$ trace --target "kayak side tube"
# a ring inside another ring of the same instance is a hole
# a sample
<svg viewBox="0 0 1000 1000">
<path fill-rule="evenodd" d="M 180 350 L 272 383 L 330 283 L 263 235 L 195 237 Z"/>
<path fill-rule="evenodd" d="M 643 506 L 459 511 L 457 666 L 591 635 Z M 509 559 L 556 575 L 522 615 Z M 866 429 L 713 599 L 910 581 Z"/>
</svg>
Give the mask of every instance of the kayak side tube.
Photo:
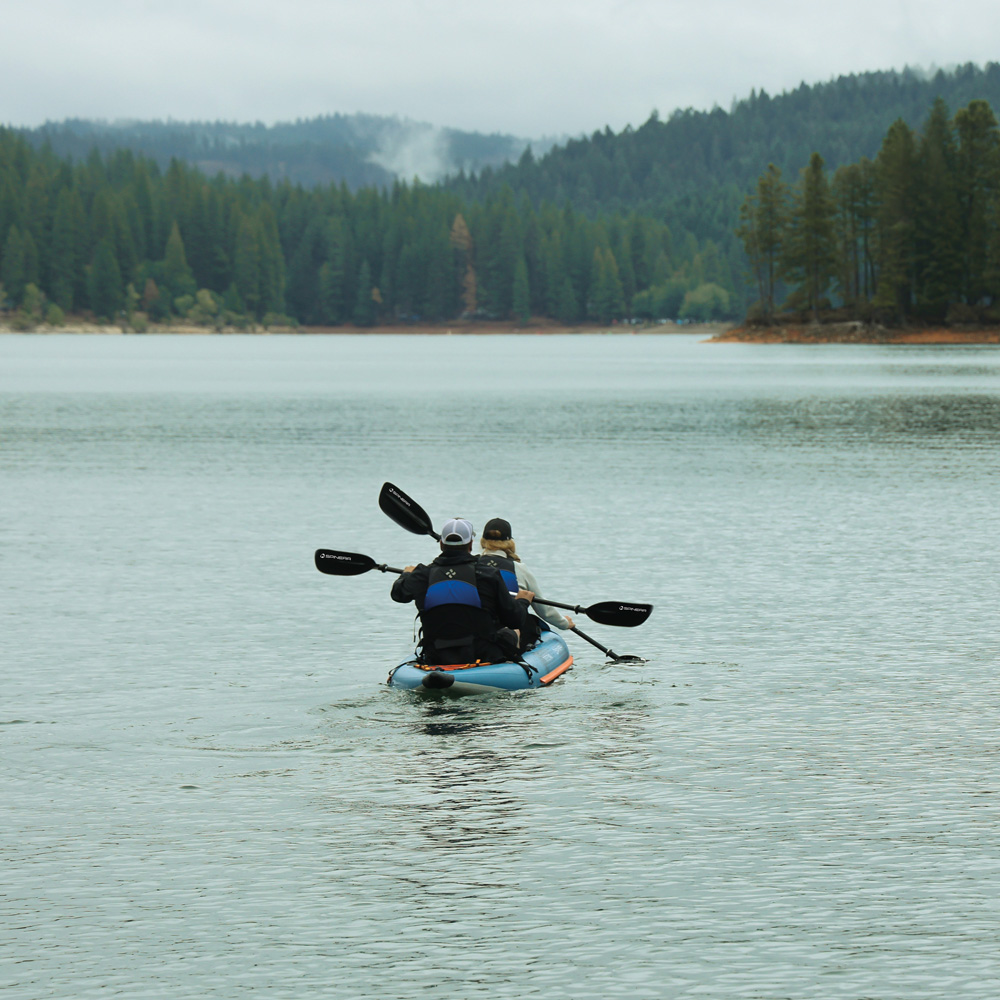
<svg viewBox="0 0 1000 1000">
<path fill-rule="evenodd" d="M 525 653 L 521 662 L 509 662 L 494 664 L 463 664 L 439 666 L 421 665 L 411 658 L 390 671 L 387 683 L 393 688 L 429 693 L 446 691 L 451 694 L 472 694 L 519 690 L 548 686 L 572 667 L 573 659 L 566 642 L 556 632 L 545 632 L 545 640 Z"/>
</svg>

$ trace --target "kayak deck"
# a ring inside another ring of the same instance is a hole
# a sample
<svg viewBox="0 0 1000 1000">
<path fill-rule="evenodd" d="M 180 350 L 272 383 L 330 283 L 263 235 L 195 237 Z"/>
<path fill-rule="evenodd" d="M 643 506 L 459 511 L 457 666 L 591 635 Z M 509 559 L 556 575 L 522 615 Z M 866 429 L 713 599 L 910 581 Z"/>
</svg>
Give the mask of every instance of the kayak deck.
<svg viewBox="0 0 1000 1000">
<path fill-rule="evenodd" d="M 546 632 L 544 640 L 524 653 L 521 661 L 490 664 L 479 663 L 432 666 L 418 663 L 415 658 L 401 663 L 390 672 L 387 682 L 393 688 L 429 693 L 470 694 L 517 690 L 549 686 L 572 667 L 573 658 L 565 641 L 554 632 Z"/>
</svg>

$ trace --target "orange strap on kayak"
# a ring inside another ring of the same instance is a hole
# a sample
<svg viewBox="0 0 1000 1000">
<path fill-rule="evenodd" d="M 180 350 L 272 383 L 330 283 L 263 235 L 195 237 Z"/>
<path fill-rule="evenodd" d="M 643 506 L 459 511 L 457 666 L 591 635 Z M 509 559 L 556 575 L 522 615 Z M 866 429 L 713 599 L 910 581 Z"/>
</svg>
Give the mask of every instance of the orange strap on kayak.
<svg viewBox="0 0 1000 1000">
<path fill-rule="evenodd" d="M 540 678 L 540 684 L 547 685 L 551 683 L 560 676 L 571 668 L 573 661 L 572 654 L 568 659 L 544 676 Z"/>
<path fill-rule="evenodd" d="M 454 671 L 478 666 L 491 665 L 478 660 L 470 663 L 447 665 L 435 665 L 413 664 L 418 669 L 430 672 L 438 670 L 447 671 Z"/>
<path fill-rule="evenodd" d="M 441 671 L 455 671 L 467 669 L 479 666 L 488 666 L 495 665 L 478 660 L 472 663 L 445 665 L 413 664 L 416 668 L 426 672 Z M 564 662 L 539 679 L 540 685 L 548 685 L 571 668 L 573 661 L 572 654 Z"/>
</svg>

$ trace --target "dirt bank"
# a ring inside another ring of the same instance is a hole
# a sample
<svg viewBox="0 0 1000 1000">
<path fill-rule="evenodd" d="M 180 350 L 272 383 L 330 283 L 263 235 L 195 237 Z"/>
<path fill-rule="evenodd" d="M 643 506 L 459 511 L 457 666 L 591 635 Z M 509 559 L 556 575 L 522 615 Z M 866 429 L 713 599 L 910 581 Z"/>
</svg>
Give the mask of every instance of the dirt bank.
<svg viewBox="0 0 1000 1000">
<path fill-rule="evenodd" d="M 642 335 L 689 334 L 713 338 L 723 333 L 730 325 L 721 323 L 699 324 L 615 324 L 608 326 L 589 324 L 566 326 L 547 320 L 535 320 L 523 326 L 508 322 L 463 321 L 441 324 L 406 324 L 365 327 L 347 325 L 332 327 L 265 328 L 257 327 L 246 330 L 227 328 L 217 332 L 223 335 L 238 333 L 281 335 L 471 335 L 583 335 L 587 334 Z M 121 335 L 126 332 L 119 327 L 71 320 L 58 327 L 43 326 L 31 331 L 17 331 L 43 334 L 94 334 Z M 213 328 L 181 324 L 162 325 L 151 324 L 145 333 L 200 335 L 217 333 Z M 0 320 L 0 333 L 14 332 Z"/>
<path fill-rule="evenodd" d="M 812 324 L 801 326 L 775 327 L 734 327 L 709 337 L 712 342 L 781 343 L 856 343 L 879 344 L 1000 344 L 1000 328 L 961 329 L 947 328 L 904 328 L 896 329 L 860 323 L 842 323 L 838 324 Z"/>
</svg>

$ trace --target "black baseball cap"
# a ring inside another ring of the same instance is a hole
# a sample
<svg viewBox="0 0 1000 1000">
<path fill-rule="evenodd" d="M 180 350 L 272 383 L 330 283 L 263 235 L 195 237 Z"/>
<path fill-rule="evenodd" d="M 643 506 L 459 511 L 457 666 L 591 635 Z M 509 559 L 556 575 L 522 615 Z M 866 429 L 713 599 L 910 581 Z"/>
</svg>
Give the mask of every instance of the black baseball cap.
<svg viewBox="0 0 1000 1000">
<path fill-rule="evenodd" d="M 503 540 L 510 540 L 512 536 L 510 523 L 504 519 L 498 518 L 493 518 L 488 521 L 483 529 L 482 538 L 505 541 Z"/>
</svg>

